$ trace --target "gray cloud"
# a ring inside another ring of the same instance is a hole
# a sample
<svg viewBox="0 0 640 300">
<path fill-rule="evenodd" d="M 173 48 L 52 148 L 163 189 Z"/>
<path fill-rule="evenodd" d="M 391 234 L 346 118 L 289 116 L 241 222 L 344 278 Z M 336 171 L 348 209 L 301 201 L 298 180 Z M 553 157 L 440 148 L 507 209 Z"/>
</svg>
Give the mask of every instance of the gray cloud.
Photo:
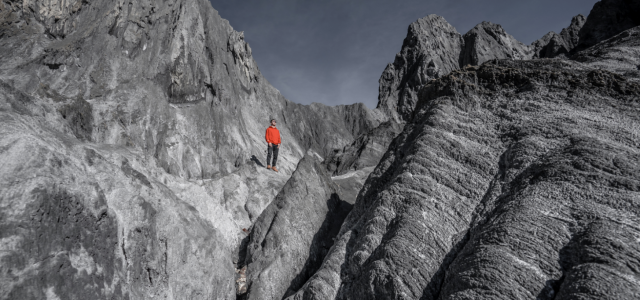
<svg viewBox="0 0 640 300">
<path fill-rule="evenodd" d="M 291 101 L 306 104 L 316 102 L 332 105 L 362 102 L 373 109 L 377 104 L 378 80 L 387 63 L 392 62 L 395 55 L 400 49 L 410 23 L 429 14 L 440 14 L 461 33 L 465 33 L 479 22 L 486 21 L 501 24 L 506 31 L 524 43 L 529 44 L 551 30 L 558 32 L 569 24 L 572 17 L 580 13 L 586 16 L 597 0 L 531 1 L 496 0 L 395 0 L 312 1 L 294 0 L 244 0 L 240 1 L 222 0 L 211 0 L 212 5 L 236 30 L 245 32 L 245 38 L 252 48 L 254 57 L 263 75 Z"/>
</svg>

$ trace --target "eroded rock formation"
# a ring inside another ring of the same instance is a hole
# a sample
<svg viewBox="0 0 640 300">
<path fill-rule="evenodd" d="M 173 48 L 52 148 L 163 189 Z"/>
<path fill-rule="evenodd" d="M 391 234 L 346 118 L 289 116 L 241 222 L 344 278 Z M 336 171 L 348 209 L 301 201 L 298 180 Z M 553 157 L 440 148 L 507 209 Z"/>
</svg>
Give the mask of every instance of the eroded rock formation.
<svg viewBox="0 0 640 300">
<path fill-rule="evenodd" d="M 595 4 L 583 27 L 579 33 L 579 42 L 577 46 L 577 51 L 583 50 L 599 43 L 614 36 L 623 31 L 640 25 L 640 2 L 632 0 L 602 0 Z"/>
<path fill-rule="evenodd" d="M 32 1 L 0 1 L 0 166 L 1 247 L 0 299 L 168 298 L 179 299 L 207 298 L 228 299 L 235 297 L 234 270 L 238 247 L 251 226 L 282 188 L 308 149 L 324 157 L 378 125 L 382 117 L 361 104 L 333 107 L 318 105 L 305 106 L 288 101 L 262 77 L 242 33 L 233 30 L 206 1 Z M 276 118 L 284 141 L 280 154 L 280 174 L 264 169 L 265 150 L 264 134 L 269 118 Z"/>
<path fill-rule="evenodd" d="M 252 228 L 246 256 L 248 289 L 246 299 L 281 299 L 296 292 L 320 266 L 326 254 L 331 247 L 343 221 L 353 206 L 339 198 L 338 192 L 339 188 L 331 179 L 325 169 L 313 155 L 307 155 L 300 162 L 288 182 L 261 215 Z"/>
<path fill-rule="evenodd" d="M 639 291 L 634 279 L 638 275 L 640 250 L 629 237 L 638 235 L 639 193 L 637 125 L 640 121 L 640 85 L 613 73 L 584 67 L 575 62 L 559 61 L 516 61 L 504 60 L 456 71 L 424 87 L 414 118 L 394 142 L 365 184 L 332 249 L 319 270 L 292 299 L 394 299 L 400 297 L 411 299 L 505 298 L 518 299 L 588 296 L 594 298 L 632 298 Z M 617 235 L 603 240 L 601 233 L 613 230 Z M 611 281 L 620 281 L 620 287 L 611 286 Z M 616 263 L 618 257 L 625 260 L 625 264 Z"/>
<path fill-rule="evenodd" d="M 569 27 L 565 28 L 558 35 L 554 32 L 550 32 L 538 40 L 533 42 L 531 46 L 533 49 L 533 58 L 551 58 L 563 55 L 567 55 L 578 45 L 579 37 L 579 31 L 584 25 L 586 18 L 581 15 L 573 17 Z"/>
<path fill-rule="evenodd" d="M 380 79 L 378 110 L 379 109 L 388 113 L 396 123 L 402 123 L 409 119 L 417 101 L 417 94 L 419 87 L 432 79 L 438 78 L 458 68 L 458 60 L 459 52 L 464 43 L 459 33 L 442 16 L 430 15 L 411 24 L 401 50 L 392 64 L 388 64 Z"/>
<path fill-rule="evenodd" d="M 489 60 L 496 59 L 510 59 L 517 60 L 530 59 L 532 56 L 531 49 L 526 45 L 518 41 L 512 36 L 507 33 L 499 24 L 494 24 L 490 22 L 482 22 L 476 26 L 463 36 L 464 40 L 464 49 L 460 56 L 460 66 L 473 65 L 479 65 Z"/>
<path fill-rule="evenodd" d="M 635 0 L 602 0 L 586 19 L 578 15 L 560 34 L 550 33 L 530 46 L 519 43 L 496 24 L 482 22 L 463 37 L 441 17 L 430 15 L 411 24 L 400 52 L 381 76 L 378 109 L 371 111 L 361 104 L 345 106 L 301 105 L 286 100 L 262 76 L 242 33 L 234 31 L 205 1 L 33 1 L 0 1 L 0 52 L 0 85 L 0 299 L 168 298 L 175 299 L 234 299 L 237 291 L 252 299 L 466 299 L 471 298 L 538 299 L 631 299 L 638 295 L 640 195 L 640 133 L 640 41 Z M 276 118 L 283 138 L 278 174 L 264 168 L 264 130 L 269 118 Z"/>
</svg>

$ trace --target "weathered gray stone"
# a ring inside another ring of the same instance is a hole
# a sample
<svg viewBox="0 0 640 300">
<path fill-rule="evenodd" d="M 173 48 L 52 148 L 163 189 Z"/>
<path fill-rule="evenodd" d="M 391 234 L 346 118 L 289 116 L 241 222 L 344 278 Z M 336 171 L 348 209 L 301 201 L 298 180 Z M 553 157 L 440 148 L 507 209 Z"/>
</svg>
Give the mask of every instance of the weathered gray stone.
<svg viewBox="0 0 640 300">
<path fill-rule="evenodd" d="M 2 235 L 0 299 L 117 298 L 230 299 L 234 297 L 234 261 L 238 256 L 237 249 L 246 235 L 241 229 L 250 227 L 285 184 L 305 152 L 309 149 L 324 156 L 378 125 L 385 117 L 361 104 L 333 107 L 317 104 L 306 106 L 288 101 L 261 76 L 242 33 L 234 31 L 205 0 L 187 1 L 50 1 L 0 1 L 0 129 L 0 164 L 3 168 L 0 199 Z M 277 118 L 283 141 L 279 162 L 280 174 L 263 167 L 266 154 L 265 130 L 271 117 Z"/>
<path fill-rule="evenodd" d="M 465 298 L 544 299 L 638 299 L 640 249 L 637 244 L 639 215 L 640 36 L 635 23 L 636 1 L 606 0 L 596 5 L 584 26 L 579 15 L 566 30 L 540 39 L 547 58 L 574 50 L 570 60 L 486 61 L 501 58 L 526 59 L 544 51 L 520 44 L 495 24 L 481 23 L 463 38 L 442 18 L 431 15 L 410 25 L 402 50 L 381 76 L 378 110 L 371 111 L 361 104 L 334 107 L 296 104 L 287 100 L 262 77 L 242 33 L 234 31 L 205 1 L 30 1 L 0 1 L 0 65 L 0 299 L 64 299 L 107 298 L 232 299 L 246 287 L 250 298 L 335 299 L 461 299 Z M 278 174 L 264 168 L 265 146 L 263 133 L 270 118 L 276 118 L 283 138 Z M 354 200 L 356 206 L 343 225 L 342 221 Z M 328 158 L 323 166 L 314 157 Z M 325 175 L 327 165 L 336 177 Z"/>
<path fill-rule="evenodd" d="M 392 121 L 387 121 L 366 133 L 361 135 L 349 145 L 345 146 L 343 149 L 336 149 L 323 163 L 332 176 L 332 180 L 340 187 L 339 194 L 342 200 L 346 201 L 353 204 L 367 177 L 383 156 L 392 140 L 402 131 L 402 125 Z"/>
<path fill-rule="evenodd" d="M 496 59 L 507 59 L 520 60 L 531 59 L 533 54 L 530 48 L 517 40 L 512 36 L 506 33 L 500 25 L 489 22 L 483 22 L 477 25 L 463 36 L 464 40 L 464 48 L 460 55 L 460 66 L 473 65 L 479 65 L 489 60 Z"/>
<path fill-rule="evenodd" d="M 585 65 L 596 68 L 616 73 L 632 81 L 640 82 L 640 26 L 622 32 L 615 36 L 576 54 L 571 58 Z"/>
<path fill-rule="evenodd" d="M 144 158 L 122 148 L 84 143 L 76 139 L 71 132 L 65 134 L 38 116 L 48 108 L 40 105 L 34 99 L 2 86 L 0 94 L 0 119 L 0 146 L 1 152 L 0 177 L 0 299 L 82 299 L 93 298 L 144 299 L 154 297 L 171 297 L 175 299 L 210 298 L 228 299 L 233 296 L 233 266 L 231 262 L 233 232 L 224 232 L 215 227 L 192 206 L 182 200 L 170 189 L 152 175 L 163 172 L 160 168 L 147 165 Z"/>
<path fill-rule="evenodd" d="M 327 170 L 333 175 L 343 175 L 350 171 L 353 171 L 368 167 L 375 167 L 386 151 L 391 140 L 397 136 L 402 130 L 402 125 L 391 121 L 387 121 L 379 125 L 379 126 L 360 136 L 350 144 L 341 149 L 335 149 L 333 154 L 326 159 L 323 163 L 327 166 Z"/>
<path fill-rule="evenodd" d="M 579 38 L 579 32 L 586 20 L 585 16 L 579 15 L 573 17 L 569 27 L 562 29 L 561 33 L 557 34 L 554 32 L 550 32 L 538 40 L 533 42 L 531 46 L 533 53 L 533 58 L 551 58 L 563 55 L 567 55 L 577 46 Z"/>
<path fill-rule="evenodd" d="M 184 178 L 214 178 L 236 171 L 247 159 L 264 151 L 264 132 L 271 117 L 278 119 L 285 143 L 283 167 L 291 172 L 308 147 L 325 156 L 334 148 L 343 147 L 359 135 L 378 125 L 378 116 L 361 104 L 337 107 L 320 105 L 304 106 L 287 101 L 261 75 L 242 34 L 234 31 L 210 6 L 208 1 L 175 1 L 165 2 L 139 1 L 129 4 L 121 1 L 73 2 L 30 1 L 13 4 L 1 3 L 3 16 L 1 52 L 14 54 L 0 58 L 3 67 L 0 71 L 0 79 L 26 93 L 57 101 L 57 108 L 78 137 L 94 142 L 122 145 L 144 150 L 147 155 L 155 156 L 166 171 Z"/>
<path fill-rule="evenodd" d="M 623 31 L 640 25 L 640 2 L 633 0 L 603 0 L 596 3 L 591 11 L 579 33 L 579 42 L 574 52 L 581 51 L 611 37 L 618 34 Z"/>
<path fill-rule="evenodd" d="M 572 297 L 631 299 L 637 296 L 636 278 L 639 274 L 640 249 L 631 243 L 630 236 L 638 236 L 639 203 L 638 126 L 640 122 L 640 86 L 612 73 L 586 67 L 575 62 L 554 60 L 526 61 L 505 60 L 453 72 L 424 87 L 413 118 L 395 140 L 364 186 L 333 247 L 319 270 L 291 299 L 466 299 L 474 298 L 517 299 Z M 615 231 L 610 240 L 620 240 L 616 245 L 601 240 L 602 232 Z M 612 286 L 613 281 L 621 282 L 621 286 Z"/>
<path fill-rule="evenodd" d="M 252 228 L 247 251 L 247 299 L 281 299 L 296 292 L 319 267 L 324 257 L 333 243 L 333 239 L 337 234 L 344 219 L 353 206 L 338 197 L 338 188 L 331 180 L 323 165 L 312 155 L 308 155 L 303 158 L 287 183 L 269 206 L 265 209 Z"/>
<path fill-rule="evenodd" d="M 577 46 L 579 42 L 579 33 L 586 21 L 586 17 L 580 14 L 573 17 L 571 21 L 570 26 L 566 28 L 563 28 L 560 34 L 564 42 L 567 46 L 570 51 Z"/>
<path fill-rule="evenodd" d="M 403 42 L 402 50 L 396 56 L 393 64 L 388 64 L 379 81 L 379 100 L 377 108 L 389 116 L 397 123 L 403 123 L 409 119 L 417 101 L 417 93 L 420 87 L 431 80 L 447 74 L 453 70 L 458 69 L 458 57 L 464 43 L 460 34 L 442 16 L 430 15 L 416 21 L 409 26 L 407 36 Z"/>
</svg>

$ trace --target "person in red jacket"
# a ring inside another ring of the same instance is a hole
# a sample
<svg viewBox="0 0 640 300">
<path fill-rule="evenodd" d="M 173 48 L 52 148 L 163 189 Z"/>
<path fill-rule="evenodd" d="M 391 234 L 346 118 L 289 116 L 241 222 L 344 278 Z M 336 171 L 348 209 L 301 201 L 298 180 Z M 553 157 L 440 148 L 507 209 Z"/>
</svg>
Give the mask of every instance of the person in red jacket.
<svg viewBox="0 0 640 300">
<path fill-rule="evenodd" d="M 276 120 L 271 118 L 271 126 L 268 127 L 266 131 L 265 138 L 268 144 L 267 165 L 267 169 L 271 169 L 277 173 L 278 171 L 276 167 L 276 163 L 278 156 L 279 147 L 281 143 L 280 133 L 276 127 Z M 273 154 L 273 160 L 271 163 L 272 152 Z"/>
</svg>

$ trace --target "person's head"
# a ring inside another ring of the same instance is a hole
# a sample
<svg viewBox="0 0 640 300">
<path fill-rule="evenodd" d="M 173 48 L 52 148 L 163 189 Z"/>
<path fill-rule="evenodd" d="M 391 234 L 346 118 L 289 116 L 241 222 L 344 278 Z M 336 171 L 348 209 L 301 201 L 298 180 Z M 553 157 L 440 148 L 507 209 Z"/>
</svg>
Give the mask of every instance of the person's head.
<svg viewBox="0 0 640 300">
<path fill-rule="evenodd" d="M 276 126 L 276 120 L 275 119 L 271 119 L 270 122 L 271 126 Z"/>
</svg>

